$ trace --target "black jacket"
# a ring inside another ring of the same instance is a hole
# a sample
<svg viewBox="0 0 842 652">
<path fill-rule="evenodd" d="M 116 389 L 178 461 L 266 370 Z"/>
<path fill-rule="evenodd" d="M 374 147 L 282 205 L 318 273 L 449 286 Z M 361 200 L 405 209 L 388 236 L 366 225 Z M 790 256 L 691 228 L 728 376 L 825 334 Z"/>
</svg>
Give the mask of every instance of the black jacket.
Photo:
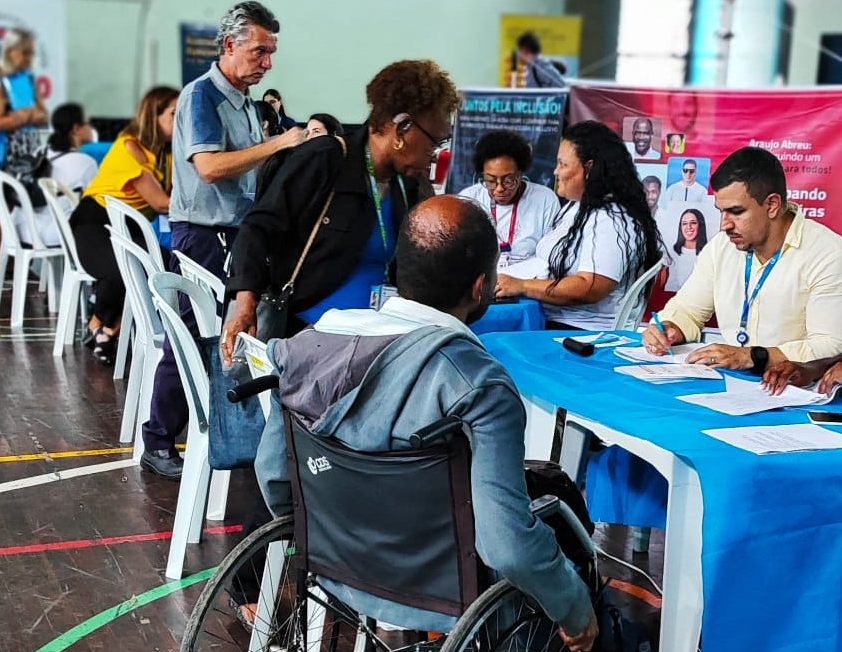
<svg viewBox="0 0 842 652">
<path fill-rule="evenodd" d="M 291 152 L 272 178 L 263 177 L 254 206 L 245 218 L 233 247 L 230 276 L 226 288 L 229 298 L 241 290 L 279 292 L 289 279 L 315 221 L 322 210 L 331 190 L 335 188 L 333 201 L 295 284 L 291 307 L 293 314 L 313 306 L 336 290 L 356 267 L 377 220 L 376 208 L 372 198 L 365 160 L 365 147 L 368 137 L 368 126 L 364 126 L 346 138 L 347 156 L 343 159 L 341 144 L 333 137 L 319 137 L 306 142 Z M 404 179 L 408 206 L 404 205 L 403 196 L 395 177 L 390 187 L 396 227 L 413 206 L 431 193 L 430 186 L 410 177 Z"/>
</svg>

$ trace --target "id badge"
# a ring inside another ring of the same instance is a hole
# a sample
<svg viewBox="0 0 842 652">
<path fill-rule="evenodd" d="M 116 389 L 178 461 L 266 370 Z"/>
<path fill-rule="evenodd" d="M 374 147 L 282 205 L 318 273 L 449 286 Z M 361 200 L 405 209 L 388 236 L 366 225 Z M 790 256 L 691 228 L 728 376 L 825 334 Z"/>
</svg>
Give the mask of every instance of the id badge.
<svg viewBox="0 0 842 652">
<path fill-rule="evenodd" d="M 398 292 L 396 287 L 388 284 L 383 284 L 379 285 L 371 286 L 370 301 L 370 308 L 379 311 L 382 306 L 389 298 L 398 296 Z"/>
</svg>

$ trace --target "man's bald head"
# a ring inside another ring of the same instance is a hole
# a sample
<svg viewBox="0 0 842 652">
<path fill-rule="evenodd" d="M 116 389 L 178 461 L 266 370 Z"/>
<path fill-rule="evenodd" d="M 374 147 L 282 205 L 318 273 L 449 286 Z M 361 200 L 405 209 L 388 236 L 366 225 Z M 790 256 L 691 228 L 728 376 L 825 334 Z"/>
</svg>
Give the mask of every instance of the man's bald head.
<svg viewBox="0 0 842 652">
<path fill-rule="evenodd" d="M 461 197 L 445 195 L 428 199 L 416 206 L 401 226 L 396 253 L 398 291 L 401 296 L 443 311 L 450 311 L 469 297 L 473 286 L 479 276 L 485 274 L 487 278 L 494 276 L 499 249 L 496 234 L 487 213 L 477 202 Z"/>
</svg>

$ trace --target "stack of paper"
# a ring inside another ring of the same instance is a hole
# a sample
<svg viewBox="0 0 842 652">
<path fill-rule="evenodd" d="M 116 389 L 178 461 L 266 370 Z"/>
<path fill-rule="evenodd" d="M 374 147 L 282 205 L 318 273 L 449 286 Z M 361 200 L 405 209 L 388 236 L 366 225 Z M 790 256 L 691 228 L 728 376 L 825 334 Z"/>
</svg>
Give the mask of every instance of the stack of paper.
<svg viewBox="0 0 842 652">
<path fill-rule="evenodd" d="M 691 364 L 654 364 L 650 365 L 630 365 L 615 367 L 615 372 L 631 376 L 649 382 L 658 384 L 674 382 L 691 379 L 721 379 L 722 375 L 715 369 L 701 365 Z"/>
<path fill-rule="evenodd" d="M 842 433 L 809 424 L 795 424 L 791 425 L 758 426 L 704 430 L 704 433 L 731 445 L 756 454 L 762 454 L 814 450 L 837 449 L 842 448 Z"/>
<path fill-rule="evenodd" d="M 685 364 L 687 355 L 694 351 L 708 345 L 701 343 L 690 343 L 688 344 L 677 345 L 672 347 L 672 354 L 668 354 L 661 356 L 654 355 L 646 351 L 645 347 L 621 347 L 614 350 L 615 354 L 624 359 L 636 362 Z"/>
<path fill-rule="evenodd" d="M 832 400 L 835 394 L 827 395 L 789 385 L 780 395 L 774 396 L 768 393 L 759 382 L 744 380 L 732 377 L 726 377 L 726 391 L 715 393 L 704 393 L 676 397 L 680 400 L 705 407 L 715 411 L 735 416 L 740 416 L 785 407 L 827 404 Z"/>
</svg>

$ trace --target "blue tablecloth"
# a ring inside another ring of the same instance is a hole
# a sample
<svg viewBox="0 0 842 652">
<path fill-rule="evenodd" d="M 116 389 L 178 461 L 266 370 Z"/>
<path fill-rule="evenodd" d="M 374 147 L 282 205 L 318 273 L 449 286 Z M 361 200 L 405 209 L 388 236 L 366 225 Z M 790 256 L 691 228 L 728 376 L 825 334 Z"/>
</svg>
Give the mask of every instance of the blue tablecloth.
<svg viewBox="0 0 842 652">
<path fill-rule="evenodd" d="M 479 335 L 489 333 L 500 332 L 544 330 L 545 320 L 540 302 L 529 299 L 519 299 L 516 303 L 495 303 L 490 305 L 485 315 L 479 320 L 471 325 L 473 332 Z"/>
<path fill-rule="evenodd" d="M 842 650 L 842 450 L 757 456 L 701 434 L 703 429 L 752 425 L 807 422 L 805 412 L 780 410 L 742 417 L 733 417 L 675 400 L 677 395 L 724 390 L 724 381 L 690 381 L 657 386 L 612 372 L 613 367 L 626 363 L 605 348 L 589 358 L 574 356 L 553 340 L 560 332 L 490 334 L 482 338 L 489 351 L 508 368 L 523 395 L 537 397 L 620 431 L 651 442 L 679 456 L 699 473 L 704 503 L 702 565 L 705 607 L 702 638 L 706 652 L 812 652 L 816 650 Z"/>
</svg>

